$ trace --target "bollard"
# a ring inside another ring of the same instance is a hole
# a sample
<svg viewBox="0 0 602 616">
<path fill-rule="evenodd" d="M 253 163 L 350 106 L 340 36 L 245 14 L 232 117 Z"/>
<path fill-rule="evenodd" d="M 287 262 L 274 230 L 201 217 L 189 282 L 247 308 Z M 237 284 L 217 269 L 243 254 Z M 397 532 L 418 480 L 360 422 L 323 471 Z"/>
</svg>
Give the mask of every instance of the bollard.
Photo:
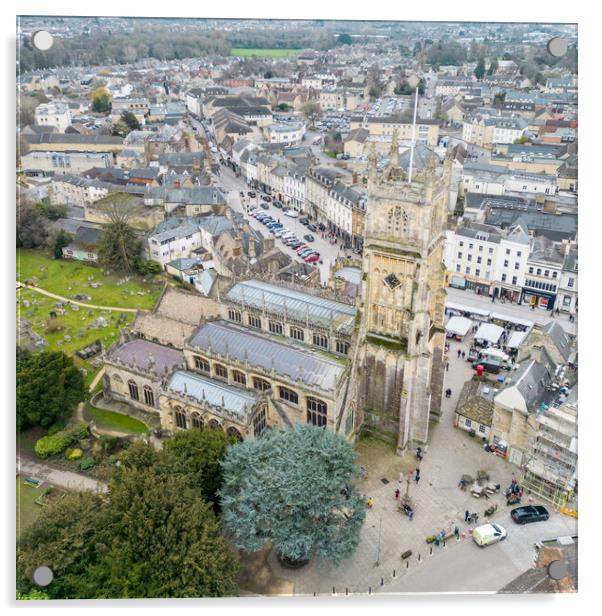
<svg viewBox="0 0 602 616">
<path fill-rule="evenodd" d="M 409 567 L 409 561 L 410 560 L 406 561 L 406 569 L 410 568 Z"/>
<path fill-rule="evenodd" d="M 346 596 L 348 596 L 348 588 L 346 588 L 345 591 Z"/>
<path fill-rule="evenodd" d="M 445 539 L 442 544 L 443 548 L 447 547 L 446 546 L 446 544 Z"/>
<path fill-rule="evenodd" d="M 335 595 L 336 593 L 335 587 L 333 586 L 332 594 Z"/>
<path fill-rule="evenodd" d="M 381 580 L 380 585 L 383 586 L 384 586 L 384 578 L 381 577 Z"/>
<path fill-rule="evenodd" d="M 430 553 L 428 554 L 432 555 L 433 551 L 432 545 L 430 548 Z"/>
<path fill-rule="evenodd" d="M 422 561 L 421 560 L 421 554 L 419 554 L 418 557 L 418 562 Z"/>
<path fill-rule="evenodd" d="M 369 595 L 371 595 L 371 587 L 369 587 Z"/>
<path fill-rule="evenodd" d="M 393 573 L 393 577 L 395 580 L 396 576 L 396 571 L 394 568 Z"/>
</svg>

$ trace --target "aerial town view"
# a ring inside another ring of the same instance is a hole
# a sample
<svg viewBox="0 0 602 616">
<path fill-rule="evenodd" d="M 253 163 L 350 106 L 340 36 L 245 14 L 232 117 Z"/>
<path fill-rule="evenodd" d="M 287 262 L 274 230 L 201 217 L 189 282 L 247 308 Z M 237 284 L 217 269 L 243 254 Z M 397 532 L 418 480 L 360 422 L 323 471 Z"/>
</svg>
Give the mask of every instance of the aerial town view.
<svg viewBox="0 0 602 616">
<path fill-rule="evenodd" d="M 399 593 L 576 593 L 578 589 L 578 345 L 578 157 L 577 26 L 573 24 L 22 16 L 17 19 L 16 294 L 16 596 L 17 600 L 389 595 Z"/>
</svg>

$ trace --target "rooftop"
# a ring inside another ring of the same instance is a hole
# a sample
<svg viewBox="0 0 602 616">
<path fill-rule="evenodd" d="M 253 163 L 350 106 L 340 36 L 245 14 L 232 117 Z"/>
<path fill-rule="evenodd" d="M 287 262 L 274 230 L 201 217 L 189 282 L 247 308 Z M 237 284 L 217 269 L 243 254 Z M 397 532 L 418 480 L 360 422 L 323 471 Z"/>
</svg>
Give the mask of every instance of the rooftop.
<svg viewBox="0 0 602 616">
<path fill-rule="evenodd" d="M 301 292 L 291 289 L 254 280 L 249 280 L 237 283 L 226 293 L 226 299 L 233 302 L 246 304 L 273 314 L 286 314 L 288 318 L 325 328 L 332 328 L 336 333 L 351 334 L 356 311 L 354 306 Z"/>
<path fill-rule="evenodd" d="M 214 353 L 236 359 L 241 363 L 247 361 L 250 366 L 260 367 L 264 371 L 282 375 L 294 380 L 298 379 L 306 385 L 319 387 L 326 390 L 334 389 L 345 368 L 342 364 L 319 353 L 287 341 L 282 341 L 267 335 L 253 332 L 225 321 L 210 321 L 203 324 L 189 342 L 190 347 L 202 350 L 207 349 Z"/>
<path fill-rule="evenodd" d="M 215 407 L 221 407 L 243 417 L 249 411 L 258 400 L 258 396 L 251 391 L 232 387 L 188 371 L 177 370 L 171 377 L 166 387 L 167 390 L 181 394 L 191 396 L 200 402 L 206 402 Z"/>
</svg>

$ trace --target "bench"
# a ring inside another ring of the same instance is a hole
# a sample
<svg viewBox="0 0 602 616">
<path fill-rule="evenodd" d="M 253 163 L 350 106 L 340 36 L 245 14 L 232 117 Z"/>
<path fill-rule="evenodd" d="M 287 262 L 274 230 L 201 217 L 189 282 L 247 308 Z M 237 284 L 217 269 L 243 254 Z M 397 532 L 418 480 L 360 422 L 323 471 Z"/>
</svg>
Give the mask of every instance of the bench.
<svg viewBox="0 0 602 616">
<path fill-rule="evenodd" d="M 32 477 L 25 477 L 24 479 L 24 483 L 32 487 L 38 488 L 41 484 L 41 480 L 36 479 Z"/>
</svg>

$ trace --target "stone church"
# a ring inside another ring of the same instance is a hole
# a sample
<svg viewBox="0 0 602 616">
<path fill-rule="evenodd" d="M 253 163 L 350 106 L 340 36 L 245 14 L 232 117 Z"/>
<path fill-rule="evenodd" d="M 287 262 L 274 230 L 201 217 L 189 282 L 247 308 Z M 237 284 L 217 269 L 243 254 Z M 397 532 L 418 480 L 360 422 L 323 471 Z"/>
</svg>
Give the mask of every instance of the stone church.
<svg viewBox="0 0 602 616">
<path fill-rule="evenodd" d="M 140 312 L 129 331 L 105 355 L 104 395 L 158 415 L 166 432 L 208 425 L 241 439 L 258 437 L 266 426 L 285 428 L 297 422 L 307 422 L 342 434 L 353 440 L 363 427 L 396 443 L 400 454 L 410 445 L 427 443 L 429 422 L 440 417 L 444 362 L 444 269 L 442 260 L 451 159 L 439 166 L 435 157 L 409 181 L 399 164 L 397 141 L 394 137 L 389 166 L 378 176 L 374 150 L 369 161 L 368 195 L 361 289 L 356 299 L 338 296 L 331 291 L 299 289 L 289 284 L 240 278 L 214 299 L 168 289 L 152 312 Z"/>
</svg>

